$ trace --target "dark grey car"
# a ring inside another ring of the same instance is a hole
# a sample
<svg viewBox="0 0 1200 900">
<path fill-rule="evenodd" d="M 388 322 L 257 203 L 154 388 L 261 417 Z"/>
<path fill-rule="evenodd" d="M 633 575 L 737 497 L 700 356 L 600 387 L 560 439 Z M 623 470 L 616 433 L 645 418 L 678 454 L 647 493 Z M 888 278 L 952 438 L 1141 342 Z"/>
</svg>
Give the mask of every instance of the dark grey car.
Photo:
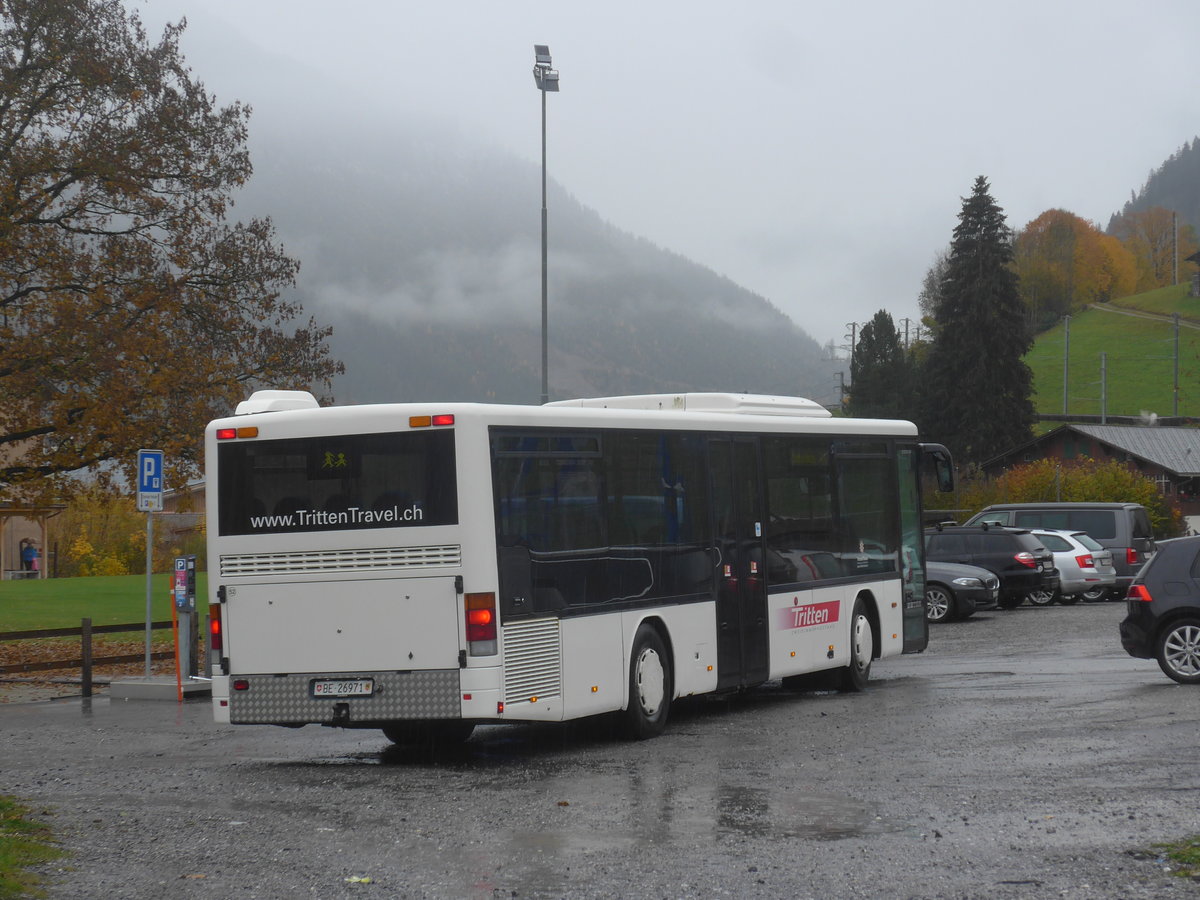
<svg viewBox="0 0 1200 900">
<path fill-rule="evenodd" d="M 996 608 L 999 595 L 999 579 L 992 571 L 975 566 L 935 561 L 926 561 L 926 619 L 930 622 L 940 622 L 966 618 L 978 611 Z"/>
<path fill-rule="evenodd" d="M 1127 616 L 1119 625 L 1122 646 L 1132 657 L 1156 659 L 1163 672 L 1173 680 L 1186 684 L 1200 684 L 1200 535 L 1160 542 L 1155 557 L 1137 574 L 1127 593 Z"/>
</svg>

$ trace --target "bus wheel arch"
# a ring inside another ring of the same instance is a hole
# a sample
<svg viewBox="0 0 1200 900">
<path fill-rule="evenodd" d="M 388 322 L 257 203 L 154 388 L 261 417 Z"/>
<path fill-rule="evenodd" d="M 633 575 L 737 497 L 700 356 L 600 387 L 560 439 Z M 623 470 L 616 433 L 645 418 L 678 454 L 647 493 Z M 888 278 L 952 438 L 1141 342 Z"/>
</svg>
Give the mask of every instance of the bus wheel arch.
<svg viewBox="0 0 1200 900">
<path fill-rule="evenodd" d="M 855 598 L 849 623 L 850 661 L 841 671 L 840 689 L 845 692 L 859 692 L 864 691 L 869 680 L 872 660 L 880 657 L 881 647 L 878 610 L 873 595 L 864 591 Z"/>
<path fill-rule="evenodd" d="M 625 732 L 629 738 L 640 740 L 656 736 L 665 729 L 674 692 L 673 662 L 663 624 L 659 620 L 647 619 L 639 624 L 632 642 L 628 675 L 628 696 L 626 708 L 623 712 Z"/>
</svg>

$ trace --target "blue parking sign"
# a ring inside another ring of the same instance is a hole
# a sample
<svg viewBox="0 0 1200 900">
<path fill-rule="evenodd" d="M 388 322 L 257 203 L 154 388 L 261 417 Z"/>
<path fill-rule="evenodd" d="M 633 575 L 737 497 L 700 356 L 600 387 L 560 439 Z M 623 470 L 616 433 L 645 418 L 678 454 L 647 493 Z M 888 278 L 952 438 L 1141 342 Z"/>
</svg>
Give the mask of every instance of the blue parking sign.
<svg viewBox="0 0 1200 900">
<path fill-rule="evenodd" d="M 162 507 L 163 475 L 163 451 L 142 449 L 138 451 L 137 464 L 137 495 L 139 511 L 160 511 Z"/>
</svg>

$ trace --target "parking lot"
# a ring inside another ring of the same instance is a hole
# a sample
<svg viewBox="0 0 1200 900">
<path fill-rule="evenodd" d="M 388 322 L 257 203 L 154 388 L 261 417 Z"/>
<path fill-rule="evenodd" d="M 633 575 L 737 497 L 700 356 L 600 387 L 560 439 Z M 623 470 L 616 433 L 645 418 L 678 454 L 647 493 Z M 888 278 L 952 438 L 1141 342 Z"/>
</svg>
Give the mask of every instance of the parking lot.
<svg viewBox="0 0 1200 900">
<path fill-rule="evenodd" d="M 606 722 L 566 727 L 497 726 L 481 728 L 464 749 L 431 757 L 400 754 L 378 732 L 214 726 L 207 704 L 68 699 L 0 706 L 6 789 L 45 814 L 72 857 L 50 870 L 50 897 L 815 897 L 1195 897 L 1197 886 L 1169 875 L 1151 845 L 1200 832 L 1197 691 L 1168 681 L 1152 661 L 1132 660 L 1120 650 L 1116 629 L 1123 602 L 989 612 L 935 627 L 928 652 L 878 663 L 864 695 L 790 694 L 774 682 L 749 695 L 679 704 L 664 737 L 634 745 L 614 738 Z"/>
</svg>

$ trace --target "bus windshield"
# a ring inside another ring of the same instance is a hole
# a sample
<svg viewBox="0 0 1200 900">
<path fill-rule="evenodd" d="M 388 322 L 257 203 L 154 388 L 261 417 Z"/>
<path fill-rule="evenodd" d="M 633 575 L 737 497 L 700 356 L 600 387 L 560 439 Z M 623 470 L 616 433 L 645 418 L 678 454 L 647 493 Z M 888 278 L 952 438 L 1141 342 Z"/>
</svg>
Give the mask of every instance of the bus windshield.
<svg viewBox="0 0 1200 900">
<path fill-rule="evenodd" d="M 218 447 L 219 535 L 242 535 L 457 524 L 458 517 L 454 434 L 449 431 L 338 435 L 228 443 Z"/>
</svg>

